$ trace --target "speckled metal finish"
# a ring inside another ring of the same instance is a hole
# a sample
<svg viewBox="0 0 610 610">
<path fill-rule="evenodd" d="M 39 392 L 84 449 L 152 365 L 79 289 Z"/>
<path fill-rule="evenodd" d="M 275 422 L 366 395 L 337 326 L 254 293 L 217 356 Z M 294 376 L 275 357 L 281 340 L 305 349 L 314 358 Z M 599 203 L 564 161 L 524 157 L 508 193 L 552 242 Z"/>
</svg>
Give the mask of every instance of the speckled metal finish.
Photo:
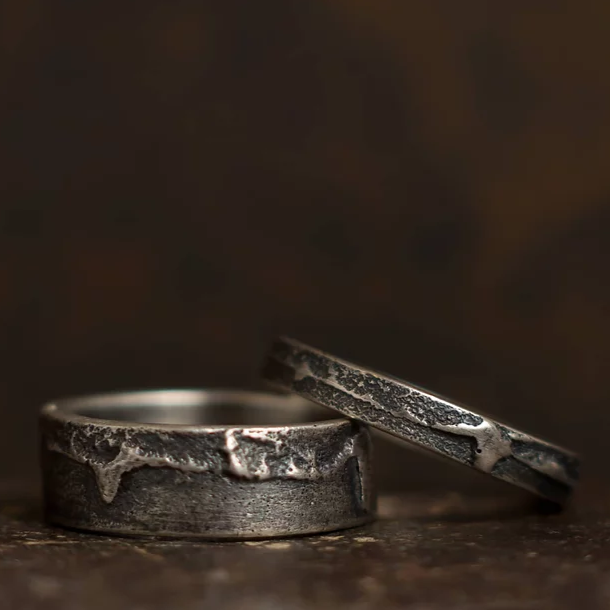
<svg viewBox="0 0 610 610">
<path fill-rule="evenodd" d="M 297 397 L 238 391 L 169 390 L 84 397 L 55 402 L 44 407 L 41 413 L 42 460 L 47 519 L 60 525 L 114 534 L 222 538 L 250 538 L 294 535 L 328 531 L 362 524 L 373 518 L 375 500 L 371 484 L 370 439 L 366 426 L 344 418 L 306 423 L 318 407 Z M 245 425 L 213 425 L 219 413 L 232 413 L 241 412 Z M 249 425 L 254 413 L 266 425 Z"/>
<path fill-rule="evenodd" d="M 345 361 L 291 339 L 284 338 L 275 342 L 270 352 L 264 371 L 264 376 L 275 384 L 360 421 L 365 422 L 403 439 L 530 491 L 557 503 L 565 503 L 578 479 L 579 460 L 574 454 L 467 409 L 411 384 L 392 377 Z"/>
</svg>

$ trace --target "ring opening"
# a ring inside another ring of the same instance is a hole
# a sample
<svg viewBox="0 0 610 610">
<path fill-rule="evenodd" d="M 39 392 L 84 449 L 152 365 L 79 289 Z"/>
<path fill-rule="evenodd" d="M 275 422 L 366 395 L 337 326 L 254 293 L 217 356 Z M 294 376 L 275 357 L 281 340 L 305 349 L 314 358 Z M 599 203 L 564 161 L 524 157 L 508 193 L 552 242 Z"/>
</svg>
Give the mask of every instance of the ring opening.
<svg viewBox="0 0 610 610">
<path fill-rule="evenodd" d="M 58 404 L 60 410 L 90 418 L 144 424 L 231 426 L 269 426 L 302 424 L 337 419 L 337 415 L 331 410 L 295 396 L 290 396 L 241 391 L 175 391 L 173 392 L 139 392 L 110 395 L 89 396 L 85 400 L 74 399 Z"/>
</svg>

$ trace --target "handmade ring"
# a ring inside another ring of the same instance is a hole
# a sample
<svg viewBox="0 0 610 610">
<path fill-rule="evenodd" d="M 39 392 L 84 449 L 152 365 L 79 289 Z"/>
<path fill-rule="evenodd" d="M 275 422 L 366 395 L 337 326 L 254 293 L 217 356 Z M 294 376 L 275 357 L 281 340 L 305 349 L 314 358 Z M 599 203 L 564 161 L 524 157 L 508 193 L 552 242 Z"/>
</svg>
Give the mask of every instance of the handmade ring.
<svg viewBox="0 0 610 610">
<path fill-rule="evenodd" d="M 404 381 L 345 361 L 291 339 L 283 338 L 274 343 L 268 356 L 263 375 L 275 385 L 334 409 L 344 415 L 373 426 L 393 435 L 535 493 L 556 503 L 564 503 L 578 479 L 579 460 L 575 454 L 493 420 Z"/>
<path fill-rule="evenodd" d="M 296 396 L 241 391 L 163 390 L 86 396 L 58 401 L 43 407 L 41 414 L 42 465 L 46 516 L 51 523 L 79 529 L 122 535 L 240 539 L 308 534 L 352 527 L 372 520 L 376 501 L 371 482 L 371 444 L 367 426 L 343 418 L 330 420 L 324 409 Z"/>
</svg>

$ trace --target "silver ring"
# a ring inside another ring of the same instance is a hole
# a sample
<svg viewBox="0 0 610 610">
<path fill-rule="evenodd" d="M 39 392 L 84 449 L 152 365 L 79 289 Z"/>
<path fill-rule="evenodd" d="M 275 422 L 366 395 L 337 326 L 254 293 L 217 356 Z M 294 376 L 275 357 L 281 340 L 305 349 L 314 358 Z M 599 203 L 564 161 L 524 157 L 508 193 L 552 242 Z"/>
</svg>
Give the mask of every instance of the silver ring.
<svg viewBox="0 0 610 610">
<path fill-rule="evenodd" d="M 88 396 L 57 401 L 42 408 L 40 420 L 44 493 L 47 519 L 52 523 L 79 529 L 122 535 L 241 539 L 309 534 L 351 527 L 370 521 L 374 517 L 375 499 L 371 481 L 371 444 L 367 426 L 345 419 L 329 419 L 326 410 L 296 396 L 229 390 L 163 390 Z"/>
<path fill-rule="evenodd" d="M 378 428 L 393 435 L 535 493 L 556 503 L 564 503 L 578 479 L 579 459 L 573 453 L 500 423 L 404 381 L 345 361 L 291 339 L 282 338 L 272 346 L 263 375 L 277 386 L 334 409 L 344 415 Z"/>
</svg>

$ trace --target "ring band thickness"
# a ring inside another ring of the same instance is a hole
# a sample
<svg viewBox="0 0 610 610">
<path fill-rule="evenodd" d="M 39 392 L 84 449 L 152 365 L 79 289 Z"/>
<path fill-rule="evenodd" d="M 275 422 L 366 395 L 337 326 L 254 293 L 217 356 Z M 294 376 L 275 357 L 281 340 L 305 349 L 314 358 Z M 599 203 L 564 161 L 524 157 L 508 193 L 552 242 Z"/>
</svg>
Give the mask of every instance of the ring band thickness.
<svg viewBox="0 0 610 610">
<path fill-rule="evenodd" d="M 404 440 L 528 490 L 555 503 L 565 503 L 578 479 L 579 459 L 574 453 L 495 421 L 416 386 L 382 373 L 343 360 L 289 338 L 282 338 L 273 343 L 262 375 L 277 387 L 287 390 L 331 408 L 346 416 L 371 425 Z"/>
<path fill-rule="evenodd" d="M 102 395 L 68 399 L 44 406 L 40 414 L 41 451 L 46 517 L 50 522 L 68 527 L 119 535 L 244 539 L 309 534 L 357 526 L 374 519 L 375 498 L 371 477 L 371 441 L 367 427 L 344 418 L 286 425 L 287 413 L 298 422 L 314 405 L 295 396 L 242 391 L 169 390 Z M 173 412 L 186 411 L 204 423 L 209 410 L 220 410 L 225 403 L 238 406 L 246 416 L 259 410 L 276 415 L 283 425 L 221 425 L 129 422 L 130 414 L 145 405 L 147 421 L 171 421 Z M 120 420 L 104 419 L 118 415 Z"/>
</svg>

